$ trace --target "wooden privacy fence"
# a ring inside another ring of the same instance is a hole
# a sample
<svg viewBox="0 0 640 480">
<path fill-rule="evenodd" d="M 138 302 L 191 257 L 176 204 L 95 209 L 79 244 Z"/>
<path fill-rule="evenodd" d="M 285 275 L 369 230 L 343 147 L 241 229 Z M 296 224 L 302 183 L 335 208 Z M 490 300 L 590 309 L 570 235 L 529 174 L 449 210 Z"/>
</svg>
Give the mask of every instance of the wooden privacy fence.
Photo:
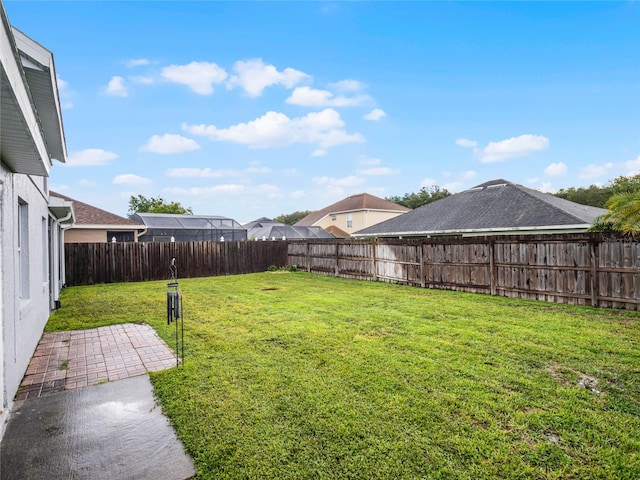
<svg viewBox="0 0 640 480">
<path fill-rule="evenodd" d="M 283 266 L 287 264 L 287 241 L 250 241 L 222 242 L 200 241 L 201 242 L 90 243 L 65 245 L 65 264 L 66 284 L 70 286 L 123 282 L 161 280 L 170 278 L 169 266 L 172 258 L 176 258 L 179 278 L 186 278 L 251 273 L 266 271 L 272 265 Z"/>
<path fill-rule="evenodd" d="M 446 289 L 580 305 L 638 310 L 640 294 L 640 246 L 638 241 L 609 237 L 596 233 L 528 236 L 472 237 L 461 238 L 443 237 L 418 239 L 316 240 L 290 242 L 288 246 L 288 263 L 311 272 L 339 277 L 409 284 L 429 288 Z"/>
</svg>

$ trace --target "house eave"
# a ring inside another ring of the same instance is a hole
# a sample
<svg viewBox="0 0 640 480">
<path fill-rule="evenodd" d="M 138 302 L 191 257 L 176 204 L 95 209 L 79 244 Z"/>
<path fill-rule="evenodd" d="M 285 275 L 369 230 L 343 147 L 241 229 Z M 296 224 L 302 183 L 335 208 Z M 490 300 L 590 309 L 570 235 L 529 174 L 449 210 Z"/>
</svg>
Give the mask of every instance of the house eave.
<svg viewBox="0 0 640 480">
<path fill-rule="evenodd" d="M 73 207 L 73 203 L 59 198 L 51 196 L 48 203 L 48 209 L 51 215 L 57 220 L 59 220 L 62 225 L 69 226 L 73 225 L 75 218 L 75 213 Z"/>
<path fill-rule="evenodd" d="M 417 231 L 391 232 L 368 233 L 366 234 L 356 232 L 352 234 L 352 237 L 360 238 L 375 237 L 422 237 L 459 235 L 465 237 L 493 235 L 543 234 L 546 233 L 582 233 L 589 228 L 592 224 L 575 224 L 573 225 L 560 225 L 538 226 L 500 228 L 474 229 Z"/>
<path fill-rule="evenodd" d="M 41 124 L 50 158 L 65 163 L 67 155 L 59 95 L 53 54 L 48 50 L 16 28 L 12 27 L 13 34 L 20 57 L 22 65 Z"/>
<path fill-rule="evenodd" d="M 129 231 L 133 230 L 142 231 L 146 229 L 147 227 L 143 225 L 134 225 L 112 224 L 74 224 L 72 228 L 74 229 L 93 230 Z"/>
</svg>

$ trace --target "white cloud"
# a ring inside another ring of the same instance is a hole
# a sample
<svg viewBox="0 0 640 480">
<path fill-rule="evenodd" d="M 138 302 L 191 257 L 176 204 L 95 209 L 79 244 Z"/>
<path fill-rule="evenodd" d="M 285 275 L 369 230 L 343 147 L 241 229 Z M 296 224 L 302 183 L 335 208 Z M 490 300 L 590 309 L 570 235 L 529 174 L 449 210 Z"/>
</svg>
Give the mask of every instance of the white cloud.
<svg viewBox="0 0 640 480">
<path fill-rule="evenodd" d="M 59 76 L 56 76 L 56 81 L 61 105 L 61 108 L 65 110 L 72 109 L 74 106 L 72 99 L 73 93 L 70 88 L 68 82 L 64 80 Z"/>
<path fill-rule="evenodd" d="M 567 171 L 567 165 L 561 161 L 557 163 L 553 163 L 547 166 L 544 171 L 546 175 L 554 177 L 555 176 L 561 176 L 566 175 Z"/>
<path fill-rule="evenodd" d="M 327 155 L 327 151 L 323 149 L 317 149 L 313 151 L 311 155 L 313 157 L 319 157 Z"/>
<path fill-rule="evenodd" d="M 516 158 L 526 156 L 537 151 L 548 149 L 549 141 L 546 137 L 537 135 L 526 134 L 518 137 L 514 137 L 497 142 L 490 142 L 485 148 L 480 151 L 480 161 L 484 163 L 489 163 L 503 161 L 512 158 Z"/>
<path fill-rule="evenodd" d="M 315 144 L 323 151 L 330 147 L 343 144 L 364 142 L 364 138 L 360 133 L 349 134 L 343 129 L 344 123 L 338 112 L 332 109 L 326 109 L 320 112 L 312 112 L 303 117 L 291 119 L 283 113 L 269 111 L 263 116 L 249 122 L 233 125 L 227 128 L 219 128 L 213 125 L 182 125 L 182 129 L 194 135 L 206 136 L 212 141 L 226 141 L 243 144 L 253 148 L 285 147 L 294 144 Z"/>
<path fill-rule="evenodd" d="M 150 65 L 151 61 L 147 59 L 143 58 L 139 58 L 141 59 L 131 59 L 125 62 L 126 66 L 131 68 L 134 67 Z"/>
<path fill-rule="evenodd" d="M 65 165 L 70 167 L 79 166 L 101 166 L 108 165 L 110 162 L 119 157 L 115 153 L 100 149 L 87 149 L 80 151 L 71 153 L 68 157 Z"/>
<path fill-rule="evenodd" d="M 194 62 L 184 65 L 171 65 L 163 68 L 161 72 L 162 77 L 171 82 L 186 85 L 194 92 L 201 95 L 211 95 L 214 91 L 213 85 L 223 83 L 227 77 L 227 73 L 215 63 L 203 62 Z"/>
<path fill-rule="evenodd" d="M 460 146 L 468 148 L 473 148 L 477 147 L 477 142 L 475 141 L 464 138 L 458 138 L 455 143 Z"/>
<path fill-rule="evenodd" d="M 633 175 L 640 174 L 640 155 L 634 160 L 630 160 L 626 162 L 624 164 L 627 170 L 627 175 Z"/>
<path fill-rule="evenodd" d="M 186 188 L 170 187 L 163 190 L 164 192 L 179 195 L 199 197 L 231 196 L 245 196 L 249 195 L 254 196 L 264 196 L 272 198 L 281 196 L 281 191 L 279 187 L 275 185 L 264 184 L 255 186 L 250 186 L 239 184 L 224 184 L 208 187 L 198 187 Z"/>
<path fill-rule="evenodd" d="M 171 154 L 188 152 L 201 148 L 199 144 L 194 140 L 177 134 L 166 134 L 162 135 L 154 135 L 149 139 L 147 143 L 140 148 L 141 151 L 146 151 L 161 154 Z"/>
<path fill-rule="evenodd" d="M 615 165 L 610 162 L 603 165 L 597 165 L 593 164 L 583 167 L 580 171 L 578 178 L 581 179 L 590 179 L 602 177 L 608 174 L 608 173 Z"/>
<path fill-rule="evenodd" d="M 154 79 L 153 78 L 148 76 L 139 75 L 137 76 L 133 76 L 128 79 L 132 82 L 143 85 L 150 85 L 154 83 Z"/>
<path fill-rule="evenodd" d="M 202 178 L 212 178 L 233 177 L 244 176 L 252 174 L 267 174 L 273 171 L 267 167 L 262 167 L 252 166 L 245 169 L 226 169 L 216 170 L 209 168 L 172 168 L 166 170 L 165 175 L 171 177 L 180 177 L 187 178 L 191 177 Z"/>
<path fill-rule="evenodd" d="M 450 182 L 443 185 L 442 188 L 448 191 L 453 193 L 458 191 L 462 188 L 463 184 L 462 182 Z"/>
<path fill-rule="evenodd" d="M 79 179 L 77 183 L 82 186 L 85 187 L 91 187 L 96 186 L 96 182 L 93 181 L 88 179 Z"/>
<path fill-rule="evenodd" d="M 237 61 L 234 65 L 233 70 L 237 73 L 229 79 L 228 86 L 231 88 L 235 86 L 240 86 L 249 96 L 254 97 L 260 96 L 267 87 L 275 85 L 281 85 L 287 88 L 292 88 L 297 84 L 311 77 L 305 73 L 291 68 L 286 68 L 282 71 L 278 71 L 274 65 L 265 65 L 261 58 L 258 58 L 245 61 Z"/>
<path fill-rule="evenodd" d="M 420 185 L 422 187 L 429 187 L 437 184 L 437 181 L 434 179 L 428 177 L 424 179 L 423 179 Z"/>
<path fill-rule="evenodd" d="M 540 191 L 544 193 L 549 193 L 553 192 L 553 190 L 550 182 L 544 182 L 542 183 L 541 183 L 538 189 Z"/>
<path fill-rule="evenodd" d="M 465 171 L 460 174 L 460 178 L 464 180 L 469 180 L 475 178 L 477 174 L 477 172 L 472 170 L 467 170 L 469 171 Z"/>
<path fill-rule="evenodd" d="M 374 158 L 360 157 L 362 158 L 358 159 L 358 164 L 362 166 L 369 166 L 380 165 L 382 162 L 382 160 L 378 158 Z"/>
<path fill-rule="evenodd" d="M 332 88 L 337 91 L 344 92 L 350 92 L 361 91 L 366 87 L 363 83 L 359 81 L 350 79 L 346 79 L 341 81 L 336 82 L 329 85 Z"/>
<path fill-rule="evenodd" d="M 337 95 L 327 90 L 313 89 L 307 86 L 302 87 L 297 87 L 292 93 L 290 97 L 286 99 L 286 103 L 296 105 L 308 107 L 347 107 L 360 105 L 370 100 L 370 97 L 363 95 L 359 95 L 352 97 L 346 97 L 342 95 Z"/>
<path fill-rule="evenodd" d="M 368 113 L 363 116 L 363 119 L 373 121 L 378 121 L 384 117 L 386 116 L 386 112 L 384 110 L 377 108 L 375 108 Z"/>
<path fill-rule="evenodd" d="M 349 176 L 340 178 L 328 177 L 316 177 L 312 178 L 312 182 L 316 185 L 320 186 L 333 187 L 354 187 L 360 185 L 364 183 L 364 179 L 356 176 Z"/>
<path fill-rule="evenodd" d="M 128 95 L 128 91 L 125 82 L 124 78 L 119 76 L 113 76 L 109 82 L 105 90 L 105 93 L 112 96 L 127 97 Z"/>
<path fill-rule="evenodd" d="M 135 186 L 146 185 L 153 183 L 150 179 L 133 174 L 123 174 L 115 176 L 112 182 L 113 184 L 124 185 L 131 185 Z"/>
<path fill-rule="evenodd" d="M 358 171 L 359 174 L 367 176 L 379 176 L 392 175 L 400 173 L 400 170 L 392 169 L 388 167 L 374 167 Z"/>
<path fill-rule="evenodd" d="M 297 190 L 292 192 L 291 191 L 290 196 L 291 198 L 296 199 L 305 198 L 307 195 L 305 191 L 303 190 Z"/>
</svg>

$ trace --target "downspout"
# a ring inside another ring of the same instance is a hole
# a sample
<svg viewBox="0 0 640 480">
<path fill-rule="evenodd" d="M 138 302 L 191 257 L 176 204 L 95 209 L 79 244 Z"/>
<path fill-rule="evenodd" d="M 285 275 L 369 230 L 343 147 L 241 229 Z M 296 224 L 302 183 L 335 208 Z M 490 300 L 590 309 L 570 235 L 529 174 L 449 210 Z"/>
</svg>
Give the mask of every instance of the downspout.
<svg viewBox="0 0 640 480">
<path fill-rule="evenodd" d="M 146 225 L 143 230 L 141 232 L 139 231 L 138 230 L 135 239 L 135 241 L 138 242 L 140 237 L 146 234 L 148 229 L 148 228 Z"/>
<path fill-rule="evenodd" d="M 65 277 L 64 246 L 64 231 L 72 225 L 66 226 L 66 227 L 59 225 L 63 222 L 69 220 L 72 216 L 73 212 L 70 210 L 68 214 L 64 217 L 54 220 L 53 228 L 54 238 L 53 236 L 54 244 L 53 252 L 57 251 L 57 255 L 54 255 L 54 260 L 53 293 L 54 309 L 59 308 L 59 296 L 61 287 L 60 283 L 62 279 L 64 285 Z M 60 235 L 58 235 L 58 228 L 60 231 Z"/>
</svg>

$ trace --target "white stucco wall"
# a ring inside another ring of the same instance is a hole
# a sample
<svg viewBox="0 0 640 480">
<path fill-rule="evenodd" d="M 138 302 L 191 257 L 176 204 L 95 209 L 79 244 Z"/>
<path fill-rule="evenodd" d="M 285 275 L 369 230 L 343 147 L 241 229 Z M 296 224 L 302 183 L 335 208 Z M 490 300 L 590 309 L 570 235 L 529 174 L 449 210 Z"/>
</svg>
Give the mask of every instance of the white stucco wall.
<svg viewBox="0 0 640 480">
<path fill-rule="evenodd" d="M 2 340 L 0 344 L 0 357 L 2 361 L 0 372 L 0 407 L 5 415 L 11 404 L 49 317 L 49 294 L 47 234 L 47 226 L 49 219 L 45 178 L 12 173 L 0 162 L 0 267 L 0 285 L 1 289 L 0 310 L 0 326 L 2 333 Z M 28 298 L 21 298 L 21 277 L 18 250 L 18 207 L 19 201 L 25 202 L 28 213 L 28 248 L 29 252 L 28 269 Z"/>
</svg>

